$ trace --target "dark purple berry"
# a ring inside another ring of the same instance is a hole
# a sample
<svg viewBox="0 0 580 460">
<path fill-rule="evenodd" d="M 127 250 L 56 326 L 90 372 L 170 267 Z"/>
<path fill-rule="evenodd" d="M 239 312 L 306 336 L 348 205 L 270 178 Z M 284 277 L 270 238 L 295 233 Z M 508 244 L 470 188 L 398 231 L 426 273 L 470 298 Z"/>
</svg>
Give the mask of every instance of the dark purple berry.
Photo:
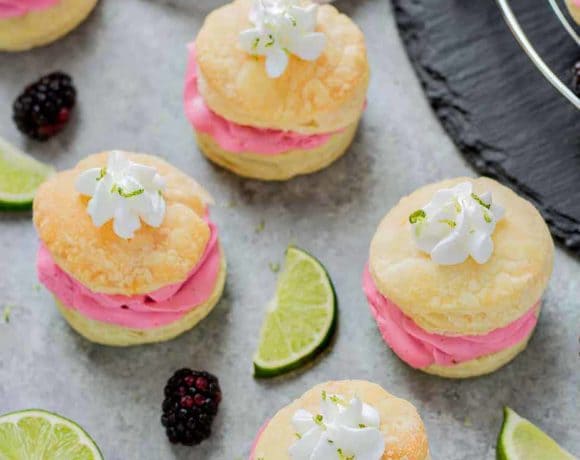
<svg viewBox="0 0 580 460">
<path fill-rule="evenodd" d="M 162 405 L 162 412 L 161 423 L 165 427 L 167 436 L 170 442 L 191 446 L 199 444 L 211 435 L 211 427 L 221 401 L 222 395 L 218 379 L 210 373 L 203 371 L 196 371 L 189 369 L 180 369 L 169 379 L 164 390 L 165 398 Z"/>
<path fill-rule="evenodd" d="M 205 403 L 206 399 L 206 398 L 203 394 L 199 393 L 198 393 L 194 396 L 193 400 L 194 404 L 199 407 L 200 406 L 201 406 Z"/>
<path fill-rule="evenodd" d="M 202 377 L 198 377 L 195 382 L 195 386 L 198 390 L 203 391 L 207 391 L 209 385 L 208 380 Z"/>
<path fill-rule="evenodd" d="M 194 403 L 194 399 L 190 396 L 188 395 L 182 397 L 180 403 L 181 407 L 190 408 L 192 407 Z"/>
<path fill-rule="evenodd" d="M 71 77 L 61 72 L 55 72 L 47 75 L 25 88 L 24 92 L 16 99 L 13 105 L 13 119 L 21 132 L 35 140 L 44 141 L 61 131 L 67 124 L 76 101 L 76 92 Z"/>
</svg>

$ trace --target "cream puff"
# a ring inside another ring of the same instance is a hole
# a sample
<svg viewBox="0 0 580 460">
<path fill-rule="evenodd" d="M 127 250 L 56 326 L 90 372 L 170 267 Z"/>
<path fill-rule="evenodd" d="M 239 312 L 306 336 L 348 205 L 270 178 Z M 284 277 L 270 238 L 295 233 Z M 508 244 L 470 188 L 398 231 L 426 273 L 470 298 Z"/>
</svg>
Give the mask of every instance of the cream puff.
<svg viewBox="0 0 580 460">
<path fill-rule="evenodd" d="M 423 423 L 414 406 L 407 401 L 395 397 L 376 384 L 359 380 L 329 382 L 317 385 L 291 404 L 282 409 L 262 427 L 254 442 L 249 460 L 326 460 L 345 459 L 368 460 L 426 460 L 430 459 L 428 440 Z"/>
<path fill-rule="evenodd" d="M 580 0 L 566 0 L 566 3 L 570 14 L 576 23 L 576 24 L 580 24 Z"/>
<path fill-rule="evenodd" d="M 329 5 L 319 6 L 308 1 L 294 0 L 237 0 L 210 13 L 190 48 L 184 95 L 185 112 L 195 131 L 200 149 L 211 161 L 242 176 L 265 180 L 284 180 L 323 169 L 343 154 L 352 141 L 365 105 L 369 76 L 369 70 L 363 33 L 350 19 Z"/>
<path fill-rule="evenodd" d="M 168 340 L 190 329 L 210 313 L 222 295 L 226 274 L 226 263 L 218 238 L 217 228 L 210 219 L 208 209 L 211 199 L 207 192 L 192 179 L 161 159 L 149 155 L 112 151 L 89 156 L 72 169 L 58 173 L 39 187 L 34 200 L 34 223 L 41 242 L 37 258 L 38 278 L 54 296 L 60 312 L 74 329 L 89 340 L 106 345 L 125 346 Z"/>
<path fill-rule="evenodd" d="M 87 17 L 97 4 L 97 0 L 0 0 L 0 51 L 20 51 L 51 43 L 67 34 L 78 26 Z"/>
<path fill-rule="evenodd" d="M 425 372 L 451 378 L 466 378 L 493 372 L 510 361 L 525 348 L 538 320 L 542 297 L 552 272 L 554 247 L 550 233 L 543 219 L 533 205 L 496 181 L 486 178 L 455 178 L 423 187 L 401 200 L 382 220 L 370 246 L 370 257 L 364 275 L 364 290 L 384 340 L 404 362 Z"/>
</svg>

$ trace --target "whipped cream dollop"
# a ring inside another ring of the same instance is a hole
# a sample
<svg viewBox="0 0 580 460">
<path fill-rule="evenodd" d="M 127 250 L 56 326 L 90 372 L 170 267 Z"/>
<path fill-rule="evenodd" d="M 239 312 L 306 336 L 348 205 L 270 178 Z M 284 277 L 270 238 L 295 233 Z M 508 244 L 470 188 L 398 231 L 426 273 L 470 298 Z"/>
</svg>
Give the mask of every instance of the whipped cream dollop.
<svg viewBox="0 0 580 460">
<path fill-rule="evenodd" d="M 269 78 L 278 78 L 283 74 L 287 67 L 289 59 L 288 55 L 293 54 L 304 60 L 313 61 L 319 58 L 326 45 L 326 35 L 315 31 L 317 21 L 318 5 L 313 3 L 304 4 L 299 0 L 254 0 L 249 17 L 254 27 L 241 32 L 239 38 L 242 49 L 250 54 L 258 56 L 265 56 L 266 70 Z"/>
<path fill-rule="evenodd" d="M 298 410 L 293 416 L 292 421 L 298 440 L 289 448 L 289 455 L 294 460 L 381 460 L 385 449 L 385 442 L 384 437 L 379 428 L 380 424 L 380 416 L 377 410 L 371 406 L 364 403 L 356 397 L 348 401 L 340 395 L 332 395 L 322 392 L 320 414 L 313 414 L 303 409 Z"/>
<path fill-rule="evenodd" d="M 414 238 L 419 249 L 430 254 L 432 260 L 441 265 L 452 265 L 462 263 L 470 256 L 479 264 L 487 263 L 493 252 L 493 242 L 491 237 L 495 229 L 497 222 L 504 216 L 504 208 L 492 202 L 492 196 L 490 192 L 479 195 L 473 192 L 473 185 L 469 181 L 459 184 L 452 188 L 439 190 L 435 194 L 431 202 L 422 208 L 412 213 L 409 218 Z"/>
<path fill-rule="evenodd" d="M 141 227 L 141 220 L 153 227 L 159 227 L 163 221 L 166 209 L 166 205 L 162 193 L 165 187 L 165 181 L 155 168 L 130 161 L 124 152 L 114 151 L 109 155 L 107 166 L 102 168 L 91 168 L 81 173 L 76 180 L 76 188 L 79 193 L 92 197 L 88 203 L 87 210 L 95 226 L 100 227 L 113 218 L 113 230 L 121 238 L 128 239 L 133 237 L 135 232 Z"/>
</svg>

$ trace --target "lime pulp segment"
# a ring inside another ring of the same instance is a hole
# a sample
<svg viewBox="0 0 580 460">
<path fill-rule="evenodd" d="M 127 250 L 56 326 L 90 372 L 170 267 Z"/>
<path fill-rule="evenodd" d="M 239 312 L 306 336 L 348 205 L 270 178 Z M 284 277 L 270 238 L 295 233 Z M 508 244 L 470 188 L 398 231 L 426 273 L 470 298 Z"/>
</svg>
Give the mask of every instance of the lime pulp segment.
<svg viewBox="0 0 580 460">
<path fill-rule="evenodd" d="M 497 451 L 497 456 L 498 460 L 575 460 L 575 457 L 570 454 L 563 449 L 551 438 L 537 427 L 527 420 L 519 416 L 516 412 L 507 407 L 504 410 L 504 419 L 498 442 Z"/>
<path fill-rule="evenodd" d="M 31 409 L 7 414 L 0 417 L 0 459 L 5 460 L 102 460 L 103 458 L 97 446 L 85 431 L 77 424 L 56 414 L 40 410 Z"/>
<path fill-rule="evenodd" d="M 53 168 L 37 161 L 17 149 L 1 138 L 0 139 L 0 209 L 13 209 L 30 208 L 36 190 L 41 183 L 54 172 Z"/>
<path fill-rule="evenodd" d="M 261 331 L 259 347 L 254 359 L 255 376 L 264 377 L 278 375 L 300 366 L 324 349 L 332 337 L 336 325 L 337 307 L 336 297 L 332 283 L 322 264 L 307 252 L 291 246 L 287 251 L 284 270 L 279 275 L 275 298 L 270 302 L 265 320 Z"/>
</svg>

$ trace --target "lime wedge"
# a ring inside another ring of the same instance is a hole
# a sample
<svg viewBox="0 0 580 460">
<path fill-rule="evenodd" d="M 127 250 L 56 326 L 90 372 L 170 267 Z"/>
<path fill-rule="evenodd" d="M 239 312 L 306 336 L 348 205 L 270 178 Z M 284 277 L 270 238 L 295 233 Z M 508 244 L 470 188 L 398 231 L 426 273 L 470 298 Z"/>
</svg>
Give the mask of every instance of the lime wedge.
<svg viewBox="0 0 580 460">
<path fill-rule="evenodd" d="M 497 456 L 498 460 L 574 460 L 577 459 L 563 449 L 551 438 L 530 422 L 520 416 L 508 407 L 504 407 L 504 419 L 498 441 L 497 450 Z"/>
<path fill-rule="evenodd" d="M 94 442 L 82 428 L 73 422 L 56 414 L 40 410 L 32 409 L 7 414 L 0 417 L 0 459 L 5 460 L 62 460 L 66 459 L 83 460 L 103 460 L 102 455 Z"/>
<path fill-rule="evenodd" d="M 37 161 L 19 150 L 1 138 L 0 139 L 0 209 L 5 210 L 21 210 L 30 209 L 36 190 L 41 183 L 54 172 L 53 168 Z"/>
<path fill-rule="evenodd" d="M 275 298 L 270 302 L 265 320 L 261 330 L 259 347 L 254 357 L 254 376 L 259 377 L 272 377 L 299 367 L 319 353 L 328 345 L 336 328 L 337 318 L 337 301 L 333 285 L 326 270 L 319 261 L 306 252 L 295 247 L 289 247 L 286 252 L 285 268 L 279 275 Z"/>
</svg>

